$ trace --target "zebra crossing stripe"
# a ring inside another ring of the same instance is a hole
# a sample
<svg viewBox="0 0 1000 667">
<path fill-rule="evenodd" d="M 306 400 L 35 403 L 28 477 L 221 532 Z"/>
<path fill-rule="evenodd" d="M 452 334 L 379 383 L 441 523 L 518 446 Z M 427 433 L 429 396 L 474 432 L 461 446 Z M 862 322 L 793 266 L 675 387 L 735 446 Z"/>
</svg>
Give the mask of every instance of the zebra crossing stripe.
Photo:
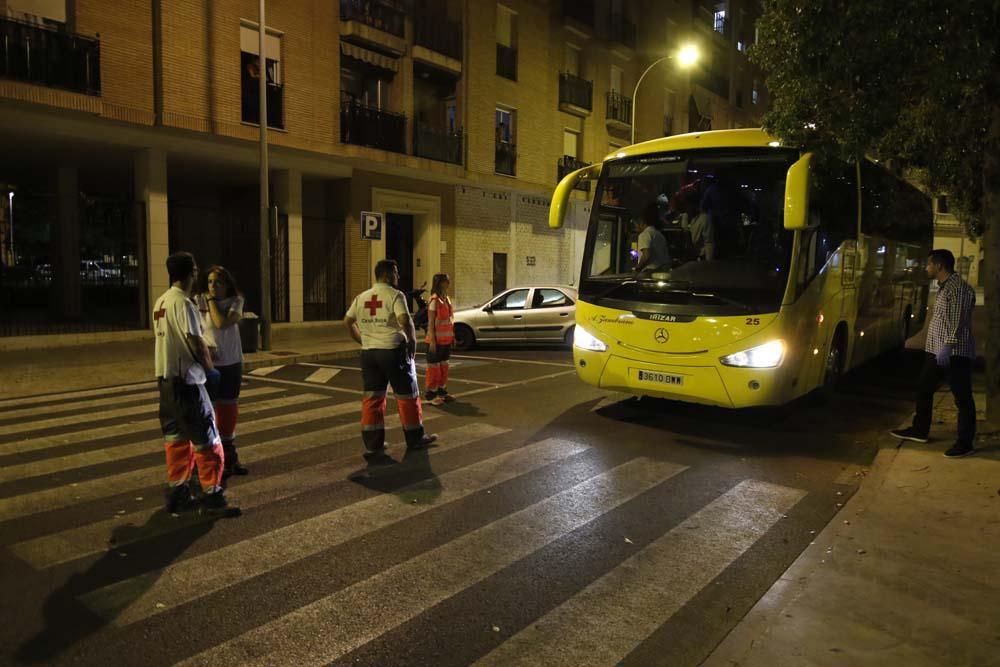
<svg viewBox="0 0 1000 667">
<path fill-rule="evenodd" d="M 285 365 L 274 365 L 276 366 L 263 367 L 255 369 L 250 371 L 250 375 L 261 377 L 267 376 L 285 367 Z"/>
<path fill-rule="evenodd" d="M 9 549 L 18 557 L 36 569 L 42 569 L 107 551 L 109 538 L 115 530 L 125 526 L 143 526 L 141 533 L 127 539 L 117 541 L 115 546 L 119 548 L 188 526 L 189 522 L 180 523 L 164 516 L 162 521 L 149 523 L 161 509 L 151 508 L 15 544 Z M 244 511 L 299 494 L 306 490 L 321 487 L 343 478 L 358 466 L 359 460 L 352 458 L 350 462 L 340 459 L 281 474 L 242 483 L 232 491 L 234 499 Z M 435 455 L 468 444 L 509 432 L 508 429 L 481 423 L 475 423 L 448 430 L 440 434 L 442 444 L 429 450 L 430 454 Z M 390 454 L 396 448 L 389 446 Z"/>
<path fill-rule="evenodd" d="M 549 439 L 507 452 L 404 488 L 390 496 L 379 495 L 226 547 L 180 562 L 162 570 L 119 582 L 84 595 L 81 599 L 91 610 L 122 625 L 138 622 L 167 608 L 184 604 L 367 534 L 424 513 L 584 451 L 587 446 L 565 440 Z M 432 501 L 413 504 L 407 498 L 421 496 L 429 489 L 439 493 Z"/>
<path fill-rule="evenodd" d="M 22 408 L 0 412 L 0 420 L 19 419 L 38 415 L 55 416 L 64 413 L 82 409 L 125 404 L 137 401 L 153 401 L 159 397 L 158 391 L 147 392 L 130 394 L 126 396 L 114 396 L 81 401 L 65 402 L 60 404 L 37 407 Z"/>
<path fill-rule="evenodd" d="M 149 487 L 164 480 L 165 470 L 163 464 L 77 483 L 0 499 L 0 521 L 18 518 Z M 354 422 L 307 433 L 303 433 L 277 440 L 246 444 L 242 444 L 239 449 L 241 462 L 250 463 L 325 445 L 325 438 L 337 438 L 344 434 L 357 434 L 359 427 Z M 398 425 L 398 416 L 386 417 L 386 426 Z M 439 416 L 435 414 L 424 415 L 424 422 Z"/>
<path fill-rule="evenodd" d="M 805 491 L 747 479 L 730 490 L 568 600 L 512 637 L 476 663 L 477 667 L 566 664 L 616 665 L 761 538 L 790 509 L 805 495 Z"/>
<path fill-rule="evenodd" d="M 96 396 L 107 396 L 132 392 L 155 386 L 155 382 L 151 381 L 142 382 L 119 386 L 67 392 L 29 397 L 0 400 L 0 410 L 23 405 L 37 405 L 66 399 L 70 400 Z"/>
<path fill-rule="evenodd" d="M 148 441 L 128 443 L 20 464 L 0 467 L 0 482 L 49 474 L 150 454 L 161 454 L 162 438 L 157 438 Z M 239 430 L 239 434 L 246 435 L 267 429 L 296 424 L 306 421 L 358 411 L 358 406 L 353 402 L 349 404 L 329 405 L 306 411 L 282 415 L 269 419 L 245 422 Z M 329 399 L 319 394 L 301 394 L 263 403 L 249 404 L 256 408 L 243 411 L 244 416 L 263 409 L 284 407 L 310 401 Z"/>
<path fill-rule="evenodd" d="M 311 373 L 308 377 L 304 378 L 306 382 L 319 383 L 325 383 L 340 373 L 340 369 L 332 368 L 321 368 Z"/>
<path fill-rule="evenodd" d="M 181 665 L 271 665 L 275 664 L 326 665 L 527 556 L 579 528 L 686 469 L 682 465 L 640 457 L 591 478 L 535 504 L 319 600 L 187 659 Z M 242 557 L 253 560 L 245 550 Z"/>
<path fill-rule="evenodd" d="M 70 444 L 75 444 L 83 440 L 91 441 L 103 438 L 107 438 L 138 433 L 152 430 L 159 431 L 160 424 L 158 418 L 151 418 L 80 430 L 19 440 L 0 444 L 0 455 L 5 455 L 29 452 Z M 250 402 L 241 404 L 241 413 L 248 414 L 261 410 L 277 407 L 276 400 L 260 402 Z M 243 399 L 272 395 L 285 391 L 279 388 L 261 387 L 245 391 L 242 395 Z M 144 414 L 154 414 L 158 407 L 154 404 L 147 404 Z M 45 423 L 33 422 L 33 428 L 39 429 L 46 428 Z M 285 401 L 290 399 L 278 399 L 278 401 Z"/>
<path fill-rule="evenodd" d="M 0 426 L 0 436 L 6 436 L 32 432 L 36 430 L 89 423 L 97 420 L 101 420 L 139 415 L 147 415 L 158 408 L 156 403 L 151 401 L 139 405 L 122 408 L 116 410 L 91 412 L 35 421 L 22 422 Z M 264 387 L 256 390 L 247 390 L 246 395 L 258 395 L 265 393 L 274 393 L 273 389 L 266 391 Z"/>
</svg>

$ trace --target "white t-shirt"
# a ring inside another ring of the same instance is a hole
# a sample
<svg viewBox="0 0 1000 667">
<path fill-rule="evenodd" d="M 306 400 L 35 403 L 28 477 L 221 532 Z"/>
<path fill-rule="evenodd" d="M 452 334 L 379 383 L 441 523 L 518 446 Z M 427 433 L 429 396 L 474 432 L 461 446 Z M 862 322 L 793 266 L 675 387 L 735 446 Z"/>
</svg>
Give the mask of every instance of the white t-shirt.
<svg viewBox="0 0 1000 667">
<path fill-rule="evenodd" d="M 187 384 L 197 385 L 204 384 L 206 380 L 204 368 L 195 360 L 187 336 L 202 337 L 202 330 L 199 315 L 194 304 L 183 290 L 177 287 L 172 287 L 157 300 L 153 313 L 155 340 L 155 371 L 157 377 L 169 379 L 176 378 L 183 378 Z"/>
<path fill-rule="evenodd" d="M 219 366 L 227 366 L 243 362 L 242 347 L 238 323 L 220 329 L 216 327 L 210 313 L 209 304 L 205 295 L 197 295 L 196 300 L 207 344 L 216 348 L 215 364 Z M 218 300 L 217 305 L 221 313 L 226 317 L 233 313 L 238 313 L 242 317 L 245 299 L 239 295 Z"/>
<path fill-rule="evenodd" d="M 362 349 L 394 349 L 406 341 L 406 337 L 398 320 L 409 314 L 405 294 L 385 283 L 376 283 L 373 287 L 361 293 L 355 298 L 345 316 L 356 320 L 362 337 Z"/>
<path fill-rule="evenodd" d="M 651 226 L 646 226 L 638 237 L 637 246 L 640 251 L 648 249 L 650 258 L 645 268 L 649 269 L 661 267 L 668 268 L 670 263 L 669 251 L 665 237 L 660 231 Z"/>
</svg>

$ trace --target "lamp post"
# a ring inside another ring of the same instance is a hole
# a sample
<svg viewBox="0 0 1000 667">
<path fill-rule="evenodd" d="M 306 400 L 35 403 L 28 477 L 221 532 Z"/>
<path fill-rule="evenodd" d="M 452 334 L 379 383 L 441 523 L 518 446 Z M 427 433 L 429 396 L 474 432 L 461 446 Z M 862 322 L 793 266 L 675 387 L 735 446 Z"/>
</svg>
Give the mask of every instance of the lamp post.
<svg viewBox="0 0 1000 667">
<path fill-rule="evenodd" d="M 259 232 L 260 248 L 259 258 L 261 301 L 260 326 L 260 346 L 263 351 L 271 350 L 271 305 L 270 282 L 270 217 L 268 169 L 267 120 L 267 67 L 265 49 L 266 39 L 265 0 L 259 0 L 259 55 L 258 59 L 259 79 L 259 142 L 260 158 L 259 162 L 260 172 L 260 228 Z"/>
<path fill-rule="evenodd" d="M 676 54 L 671 54 L 660 58 L 649 65 L 639 78 L 634 89 L 632 98 L 630 143 L 635 144 L 635 114 L 638 89 L 646 75 L 655 67 L 661 63 L 676 59 L 681 66 L 686 69 L 690 67 L 696 63 L 699 57 L 698 49 L 692 45 L 686 45 L 679 50 Z"/>
</svg>

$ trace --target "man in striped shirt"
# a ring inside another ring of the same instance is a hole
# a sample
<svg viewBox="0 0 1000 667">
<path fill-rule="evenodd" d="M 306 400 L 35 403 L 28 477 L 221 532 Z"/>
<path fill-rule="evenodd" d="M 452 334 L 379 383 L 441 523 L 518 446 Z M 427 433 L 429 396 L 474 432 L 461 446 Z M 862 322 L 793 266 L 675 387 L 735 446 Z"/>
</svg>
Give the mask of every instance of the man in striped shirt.
<svg viewBox="0 0 1000 667">
<path fill-rule="evenodd" d="M 925 347 L 926 359 L 918 381 L 915 415 L 911 427 L 890 432 L 897 438 L 923 443 L 927 442 L 932 418 L 933 396 L 947 377 L 958 411 L 958 437 L 956 443 L 944 453 L 946 457 L 955 458 L 966 456 L 975 452 L 973 443 L 976 429 L 976 408 L 972 392 L 972 368 L 976 357 L 975 342 L 971 327 L 972 314 L 976 303 L 976 291 L 954 272 L 955 258 L 949 250 L 938 249 L 931 252 L 928 258 L 927 269 L 929 276 L 938 281 L 939 289 L 929 327 Z"/>
</svg>

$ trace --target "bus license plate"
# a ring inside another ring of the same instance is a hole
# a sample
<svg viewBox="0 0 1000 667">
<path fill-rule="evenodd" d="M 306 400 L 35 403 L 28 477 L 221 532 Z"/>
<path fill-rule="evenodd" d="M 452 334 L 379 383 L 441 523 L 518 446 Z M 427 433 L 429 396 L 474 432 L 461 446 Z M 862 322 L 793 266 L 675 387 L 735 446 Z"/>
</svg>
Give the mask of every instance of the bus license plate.
<svg viewBox="0 0 1000 667">
<path fill-rule="evenodd" d="M 684 380 L 683 376 L 675 375 L 659 372 L 644 370 L 639 369 L 638 372 L 638 380 L 646 382 L 652 382 L 669 385 L 678 386 L 682 386 Z"/>
</svg>

